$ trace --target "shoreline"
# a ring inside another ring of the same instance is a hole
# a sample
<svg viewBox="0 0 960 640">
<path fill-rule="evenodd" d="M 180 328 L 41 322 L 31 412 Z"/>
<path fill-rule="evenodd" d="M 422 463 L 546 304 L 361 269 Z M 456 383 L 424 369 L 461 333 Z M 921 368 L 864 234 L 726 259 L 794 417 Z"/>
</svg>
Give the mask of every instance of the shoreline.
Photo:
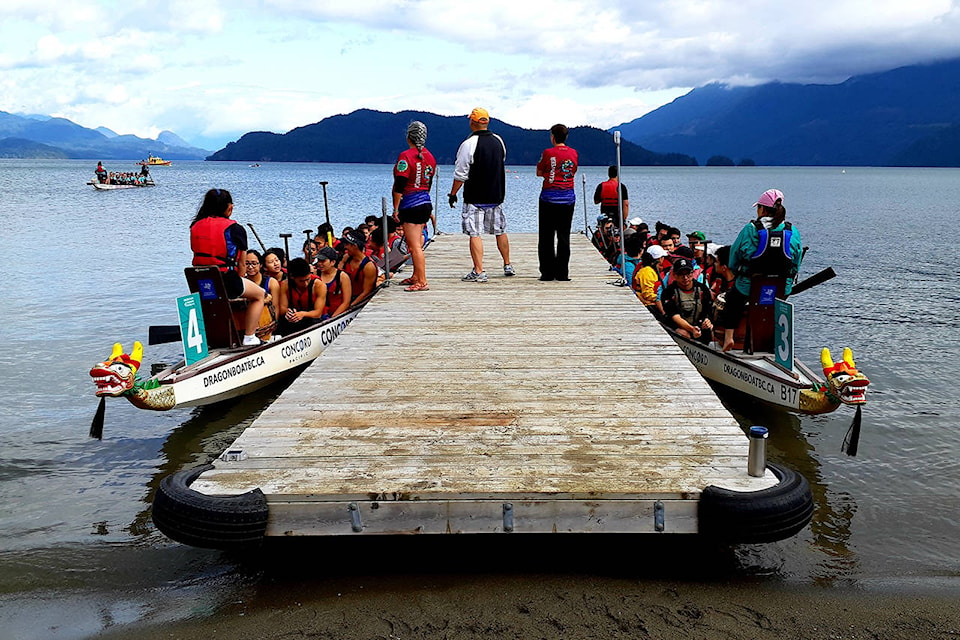
<svg viewBox="0 0 960 640">
<path fill-rule="evenodd" d="M 350 639 L 357 638 L 444 638 L 450 640 L 473 638 L 740 638 L 773 639 L 874 638 L 914 640 L 960 637 L 960 600 L 956 589 L 905 589 L 877 592 L 845 587 L 737 582 L 688 582 L 577 575 L 431 575 L 371 576 L 333 583 L 323 580 L 271 586 L 262 593 L 253 593 L 205 617 L 163 622 L 144 622 L 108 629 L 95 637 L 102 640 L 136 637 L 140 640 L 187 640 L 224 637 L 236 640 L 262 640 L 297 637 Z"/>
</svg>

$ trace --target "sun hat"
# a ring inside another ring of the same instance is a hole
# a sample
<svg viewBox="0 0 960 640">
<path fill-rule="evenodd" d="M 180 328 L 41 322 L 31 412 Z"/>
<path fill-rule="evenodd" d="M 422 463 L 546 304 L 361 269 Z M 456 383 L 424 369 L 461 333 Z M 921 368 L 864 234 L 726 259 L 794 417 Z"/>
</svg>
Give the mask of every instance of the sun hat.
<svg viewBox="0 0 960 640">
<path fill-rule="evenodd" d="M 489 122 L 489 115 L 486 109 L 478 107 L 472 110 L 468 118 L 472 121 L 480 123 L 485 123 Z"/>
<path fill-rule="evenodd" d="M 668 255 L 667 251 L 658 245 L 652 245 L 647 248 L 646 252 L 651 255 L 654 259 L 658 260 Z"/>
<path fill-rule="evenodd" d="M 763 193 L 753 206 L 755 207 L 759 205 L 767 207 L 773 207 L 778 199 L 782 201 L 784 197 L 783 193 L 776 189 L 769 189 Z"/>
</svg>

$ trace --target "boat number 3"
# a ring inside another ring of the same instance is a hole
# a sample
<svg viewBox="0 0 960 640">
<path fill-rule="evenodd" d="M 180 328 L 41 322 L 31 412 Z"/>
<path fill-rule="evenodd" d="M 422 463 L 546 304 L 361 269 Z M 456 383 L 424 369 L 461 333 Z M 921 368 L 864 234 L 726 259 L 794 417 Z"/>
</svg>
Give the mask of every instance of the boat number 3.
<svg viewBox="0 0 960 640">
<path fill-rule="evenodd" d="M 202 353 L 204 339 L 203 334 L 200 330 L 196 307 L 189 310 L 188 320 L 187 345 L 189 349 L 196 349 L 198 354 Z"/>
<path fill-rule="evenodd" d="M 778 325 L 781 332 L 777 347 L 779 358 L 782 360 L 787 360 L 790 356 L 790 324 L 786 314 L 781 314 L 778 318 Z"/>
</svg>

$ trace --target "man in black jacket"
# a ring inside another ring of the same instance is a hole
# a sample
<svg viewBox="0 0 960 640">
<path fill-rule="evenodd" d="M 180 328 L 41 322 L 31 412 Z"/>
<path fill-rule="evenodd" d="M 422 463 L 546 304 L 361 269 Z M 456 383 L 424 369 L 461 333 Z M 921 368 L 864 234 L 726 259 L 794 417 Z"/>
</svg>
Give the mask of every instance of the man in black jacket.
<svg viewBox="0 0 960 640">
<path fill-rule="evenodd" d="M 472 134 L 458 148 L 453 183 L 448 197 L 451 208 L 456 206 L 459 190 L 463 187 L 462 229 L 468 236 L 473 268 L 462 280 L 473 282 L 488 282 L 483 266 L 483 247 L 481 233 L 495 234 L 498 249 L 503 259 L 504 276 L 515 276 L 515 271 L 510 262 L 508 237 L 505 231 L 506 224 L 502 209 L 502 205 L 505 195 L 505 144 L 501 138 L 488 130 L 489 116 L 485 109 L 475 107 L 469 117 Z"/>
</svg>

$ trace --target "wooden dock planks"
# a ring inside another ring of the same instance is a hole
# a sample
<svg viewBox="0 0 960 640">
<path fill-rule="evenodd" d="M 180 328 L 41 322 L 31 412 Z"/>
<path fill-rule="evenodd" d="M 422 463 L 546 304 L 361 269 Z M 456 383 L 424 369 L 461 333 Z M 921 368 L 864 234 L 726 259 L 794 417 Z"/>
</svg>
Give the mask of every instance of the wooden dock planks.
<svg viewBox="0 0 960 640">
<path fill-rule="evenodd" d="M 610 285 L 617 277 L 583 236 L 572 237 L 571 282 L 538 281 L 535 234 L 511 234 L 511 259 L 519 275 L 506 278 L 492 238 L 485 236 L 487 284 L 460 282 L 471 266 L 466 237 L 443 235 L 427 250 L 428 293 L 407 293 L 397 284 L 378 294 L 347 330 L 230 447 L 245 452 L 243 461 L 219 461 L 191 487 L 210 496 L 234 494 L 260 487 L 270 506 L 269 535 L 326 535 L 362 532 L 603 531 L 654 531 L 654 509 L 664 509 L 672 532 L 696 532 L 696 497 L 709 484 L 750 492 L 774 485 L 776 477 L 752 478 L 746 473 L 748 440 L 685 356 L 627 288 Z"/>
</svg>

